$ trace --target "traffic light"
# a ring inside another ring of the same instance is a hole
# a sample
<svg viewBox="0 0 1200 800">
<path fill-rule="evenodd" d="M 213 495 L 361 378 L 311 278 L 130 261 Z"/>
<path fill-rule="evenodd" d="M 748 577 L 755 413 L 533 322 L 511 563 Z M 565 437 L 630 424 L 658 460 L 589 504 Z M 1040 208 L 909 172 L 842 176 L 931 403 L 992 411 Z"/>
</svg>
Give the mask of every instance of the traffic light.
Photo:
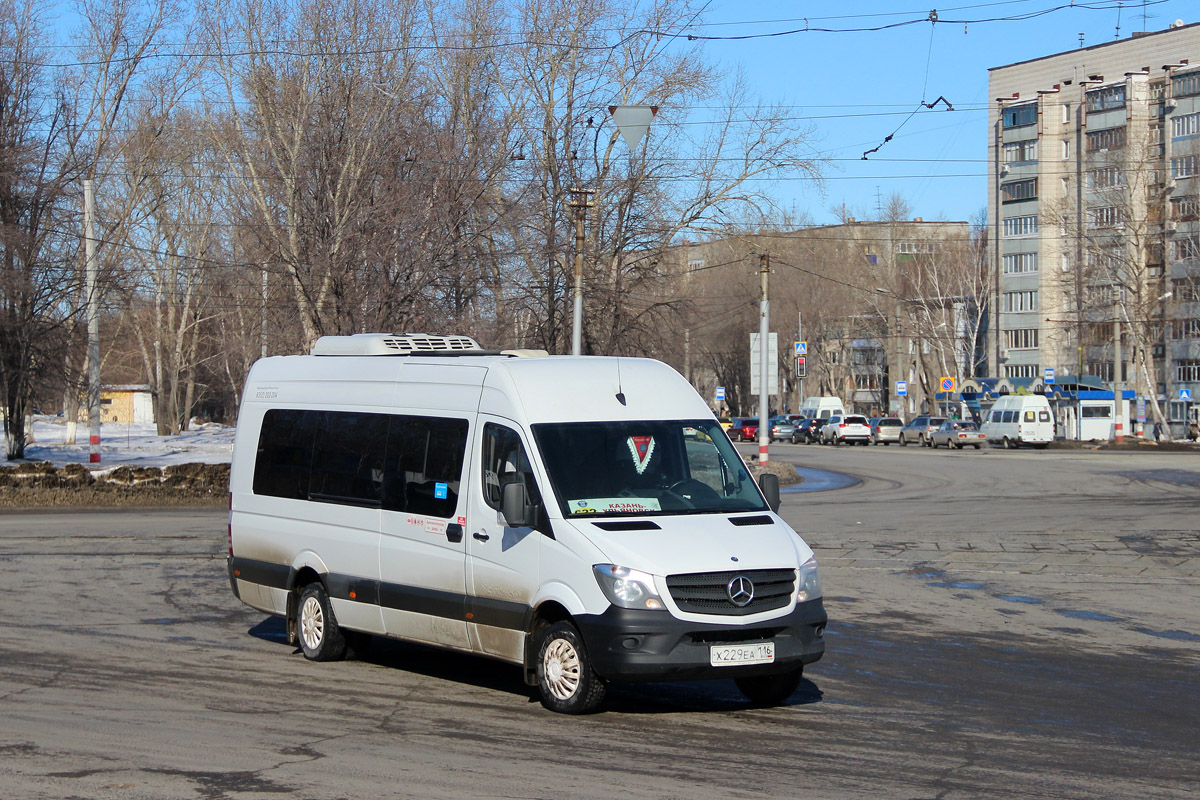
<svg viewBox="0 0 1200 800">
<path fill-rule="evenodd" d="M 806 378 L 806 356 L 800 356 L 796 356 L 796 378 Z"/>
</svg>

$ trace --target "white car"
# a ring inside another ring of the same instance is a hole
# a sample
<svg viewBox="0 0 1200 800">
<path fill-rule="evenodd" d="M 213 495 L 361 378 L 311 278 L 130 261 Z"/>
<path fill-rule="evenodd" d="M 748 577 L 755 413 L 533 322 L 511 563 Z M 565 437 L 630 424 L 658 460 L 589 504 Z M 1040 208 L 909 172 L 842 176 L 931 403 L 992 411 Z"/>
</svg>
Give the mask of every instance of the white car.
<svg viewBox="0 0 1200 800">
<path fill-rule="evenodd" d="M 829 421 L 821 430 L 821 439 L 823 443 L 837 445 L 845 443 L 867 445 L 871 442 L 871 430 L 867 417 L 859 415 L 836 415 L 831 417 Z"/>
</svg>

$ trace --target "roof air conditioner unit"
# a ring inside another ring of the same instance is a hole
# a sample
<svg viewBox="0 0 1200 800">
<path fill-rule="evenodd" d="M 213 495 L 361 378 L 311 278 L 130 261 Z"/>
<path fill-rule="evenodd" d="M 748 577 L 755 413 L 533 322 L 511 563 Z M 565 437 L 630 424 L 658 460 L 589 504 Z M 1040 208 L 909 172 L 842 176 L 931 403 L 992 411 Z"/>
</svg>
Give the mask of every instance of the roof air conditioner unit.
<svg viewBox="0 0 1200 800">
<path fill-rule="evenodd" d="M 326 356 L 377 355 L 407 355 L 479 351 L 483 348 L 473 339 L 466 336 L 447 336 L 412 333 L 400 335 L 379 333 L 371 333 L 348 336 L 324 336 L 318 339 L 311 351 L 312 355 Z"/>
</svg>

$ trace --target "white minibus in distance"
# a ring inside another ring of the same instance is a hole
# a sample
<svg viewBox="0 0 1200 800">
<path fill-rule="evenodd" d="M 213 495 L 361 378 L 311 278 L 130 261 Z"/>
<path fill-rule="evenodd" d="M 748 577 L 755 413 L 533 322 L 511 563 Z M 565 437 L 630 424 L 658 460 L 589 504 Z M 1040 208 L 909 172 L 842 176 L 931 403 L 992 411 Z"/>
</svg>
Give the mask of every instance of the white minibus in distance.
<svg viewBox="0 0 1200 800">
<path fill-rule="evenodd" d="M 1054 425 L 1048 399 L 1042 395 L 1013 395 L 1009 394 L 996 399 L 980 429 L 989 442 L 1002 444 L 1005 448 L 1015 448 L 1025 444 L 1044 449 L 1054 438 Z"/>
<path fill-rule="evenodd" d="M 797 689 L 804 666 L 823 656 L 826 619 L 816 561 L 810 547 L 778 515 L 778 481 L 757 485 L 702 397 L 671 367 L 649 359 L 551 356 L 531 351 L 485 352 L 469 337 L 369 334 L 319 339 L 310 355 L 264 358 L 248 375 L 238 421 L 231 476 L 228 569 L 233 592 L 252 608 L 285 618 L 288 638 L 312 661 L 334 660 L 375 634 L 486 656 L 521 666 L 548 709 L 578 714 L 598 708 L 610 682 L 731 677 L 753 703 L 781 703 Z"/>
<path fill-rule="evenodd" d="M 803 418 L 814 418 L 827 419 L 832 416 L 838 416 L 846 414 L 842 401 L 837 396 L 815 396 L 804 399 L 798 411 Z"/>
</svg>

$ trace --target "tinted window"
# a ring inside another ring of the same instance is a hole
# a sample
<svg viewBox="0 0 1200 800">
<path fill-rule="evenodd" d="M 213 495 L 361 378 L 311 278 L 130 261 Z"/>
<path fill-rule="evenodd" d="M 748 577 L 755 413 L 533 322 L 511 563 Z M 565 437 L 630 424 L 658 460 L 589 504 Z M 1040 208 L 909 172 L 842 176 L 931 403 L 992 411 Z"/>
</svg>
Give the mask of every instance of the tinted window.
<svg viewBox="0 0 1200 800">
<path fill-rule="evenodd" d="M 503 488 L 506 484 L 516 482 L 524 483 L 532 504 L 540 504 L 540 497 L 528 458 L 519 436 L 516 432 L 506 427 L 489 422 L 484 428 L 482 456 L 483 479 L 482 483 L 485 499 L 488 505 L 497 510 L 501 509 Z"/>
<path fill-rule="evenodd" d="M 467 420 L 416 416 L 392 416 L 389 431 L 385 472 L 386 491 L 383 506 L 390 510 L 447 518 L 452 517 L 457 506 L 468 428 Z"/>
<path fill-rule="evenodd" d="M 845 422 L 849 424 L 860 424 L 864 425 L 868 423 L 865 417 L 853 416 L 845 416 Z"/>
<path fill-rule="evenodd" d="M 878 424 L 879 427 L 900 427 L 902 422 L 898 419 L 894 419 L 890 418 L 888 419 L 882 419 Z"/>
<path fill-rule="evenodd" d="M 309 499 L 330 502 L 354 504 L 378 505 L 381 498 L 383 461 L 388 429 L 388 415 L 345 412 L 306 412 L 320 417 L 308 488 Z"/>
<path fill-rule="evenodd" d="M 312 457 L 319 420 L 318 412 L 284 409 L 273 409 L 266 412 L 261 428 L 253 484 L 254 494 L 295 499 L 307 499 Z"/>
<path fill-rule="evenodd" d="M 994 410 L 991 414 L 991 422 L 1002 422 L 1002 411 L 998 410 Z"/>
<path fill-rule="evenodd" d="M 1050 422 L 1051 420 L 1050 413 L 1045 410 L 1039 410 L 1038 417 L 1039 421 L 1044 422 Z"/>
</svg>

